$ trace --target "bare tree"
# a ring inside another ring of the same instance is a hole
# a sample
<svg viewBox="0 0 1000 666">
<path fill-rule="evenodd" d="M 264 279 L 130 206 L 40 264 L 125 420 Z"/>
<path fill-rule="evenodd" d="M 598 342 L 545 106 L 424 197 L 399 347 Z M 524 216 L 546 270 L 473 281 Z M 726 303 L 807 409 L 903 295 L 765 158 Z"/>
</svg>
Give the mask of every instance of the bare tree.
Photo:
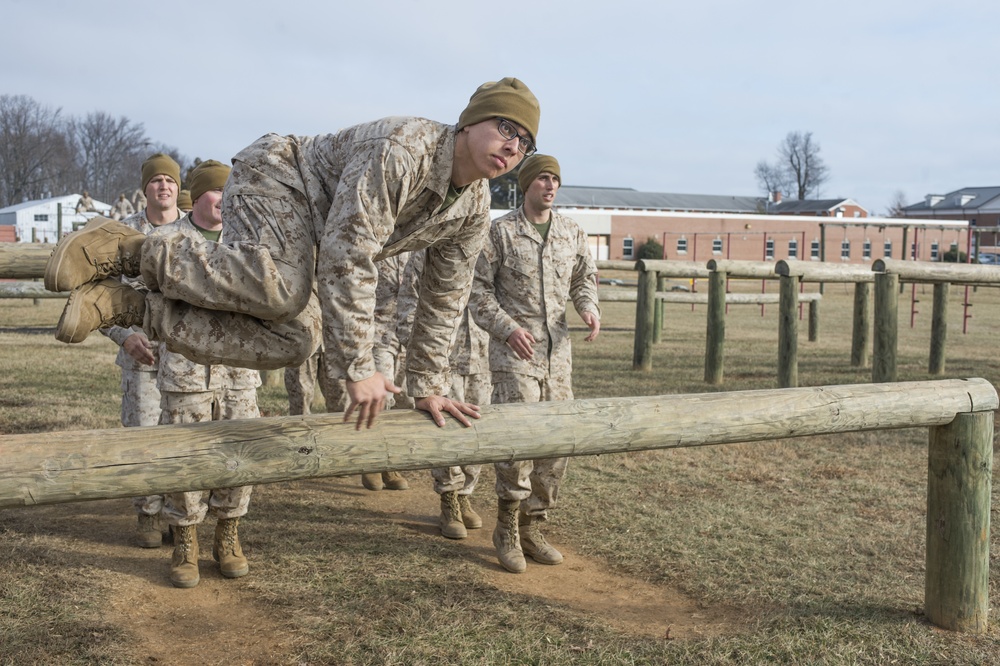
<svg viewBox="0 0 1000 666">
<path fill-rule="evenodd" d="M 30 97 L 19 95 L 0 95 L 0 208 L 27 200 L 42 198 L 62 188 L 65 177 L 72 169 L 72 152 L 65 132 L 66 126 L 61 116 L 61 110 L 42 106 Z"/>
<path fill-rule="evenodd" d="M 797 199 L 803 200 L 812 195 L 817 195 L 821 187 L 829 179 L 829 170 L 819 155 L 820 145 L 813 140 L 811 132 L 794 131 L 789 133 L 778 147 L 778 160 L 773 164 L 769 164 L 764 161 L 758 162 L 754 172 L 758 182 L 768 192 L 779 191 L 790 195 L 794 194 Z"/>
<path fill-rule="evenodd" d="M 77 188 L 88 189 L 95 198 L 108 202 L 115 200 L 118 194 L 134 190 L 145 151 L 150 144 L 141 123 L 133 123 L 125 117 L 115 118 L 104 112 L 100 111 L 87 114 L 86 118 L 72 122 L 72 134 L 77 151 L 79 168 Z"/>
<path fill-rule="evenodd" d="M 906 217 L 904 210 L 907 206 L 905 194 L 902 190 L 897 190 L 894 194 L 886 213 L 886 216 L 892 218 L 899 218 Z"/>
</svg>

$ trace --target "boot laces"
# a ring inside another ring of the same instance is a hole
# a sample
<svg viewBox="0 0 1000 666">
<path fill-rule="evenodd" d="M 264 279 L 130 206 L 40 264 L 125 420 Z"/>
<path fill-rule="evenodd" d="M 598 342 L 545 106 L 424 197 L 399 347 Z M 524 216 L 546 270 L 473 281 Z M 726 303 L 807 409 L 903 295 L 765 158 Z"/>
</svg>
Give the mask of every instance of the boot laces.
<svg viewBox="0 0 1000 666">
<path fill-rule="evenodd" d="M 455 492 L 445 493 L 446 500 L 445 501 L 450 517 L 454 520 L 460 522 L 461 520 L 461 509 L 460 502 Z"/>
</svg>

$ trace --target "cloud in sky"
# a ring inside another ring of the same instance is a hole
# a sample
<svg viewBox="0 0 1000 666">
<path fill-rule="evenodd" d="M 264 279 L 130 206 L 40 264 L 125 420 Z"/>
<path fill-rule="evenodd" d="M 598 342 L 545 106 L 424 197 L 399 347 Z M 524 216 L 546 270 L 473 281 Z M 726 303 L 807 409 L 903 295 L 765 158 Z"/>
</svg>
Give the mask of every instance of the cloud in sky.
<svg viewBox="0 0 1000 666">
<path fill-rule="evenodd" d="M 351 3 L 246 0 L 148 5 L 112 0 L 65 4 L 43 0 L 5 2 L 6 39 L 0 43 L 1 94 L 24 94 L 74 116 L 100 110 L 144 124 L 148 135 L 192 157 L 226 159 L 265 132 L 316 134 L 387 115 L 417 115 L 453 122 L 478 84 L 505 76 L 518 76 L 530 86 L 543 104 L 539 148 L 559 158 L 568 184 L 623 187 L 662 192 L 747 195 L 759 193 L 752 173 L 757 161 L 774 159 L 776 147 L 790 130 L 812 131 L 832 176 L 820 195 L 852 197 L 876 213 L 884 212 L 898 189 L 913 203 L 929 192 L 998 184 L 1000 93 L 993 76 L 1000 52 L 993 34 L 1000 8 L 989 4 L 846 0 L 835 5 L 785 2 L 748 3 L 716 0 L 676 8 L 667 3 L 551 0 L 538 6 L 457 1 L 375 0 Z"/>
</svg>

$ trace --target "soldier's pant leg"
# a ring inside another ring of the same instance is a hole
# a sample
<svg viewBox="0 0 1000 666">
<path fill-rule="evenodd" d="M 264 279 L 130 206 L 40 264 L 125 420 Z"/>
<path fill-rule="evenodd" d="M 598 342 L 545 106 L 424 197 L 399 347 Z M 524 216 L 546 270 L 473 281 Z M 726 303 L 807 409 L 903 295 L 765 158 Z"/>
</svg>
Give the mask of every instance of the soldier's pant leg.
<svg viewBox="0 0 1000 666">
<path fill-rule="evenodd" d="M 158 425 L 160 412 L 160 393 L 156 385 L 156 372 L 122 369 L 121 383 L 122 393 L 121 422 L 124 427 L 132 427 Z M 147 495 L 133 498 L 132 502 L 136 512 L 151 515 L 157 515 L 163 507 L 163 495 Z"/>
<path fill-rule="evenodd" d="M 314 290 L 317 239 L 304 195 L 269 178 L 238 162 L 232 172 L 223 195 L 224 231 L 219 244 L 177 234 L 149 237 L 142 246 L 141 275 L 152 292 L 147 295 L 144 328 L 151 338 L 165 342 L 168 349 L 202 364 L 221 364 L 260 369 L 276 369 L 301 364 L 319 348 L 321 334 L 319 305 Z"/>
<path fill-rule="evenodd" d="M 216 392 L 217 396 L 217 420 L 226 420 L 256 418 L 260 416 L 256 400 L 256 389 L 223 389 Z M 210 492 L 209 501 L 209 511 L 219 519 L 237 518 L 246 515 L 253 488 L 252 484 L 237 487 L 214 489 Z"/>
<path fill-rule="evenodd" d="M 321 352 L 317 351 L 304 363 L 298 366 L 286 367 L 284 373 L 284 382 L 289 402 L 289 415 L 307 415 L 311 413 L 311 406 L 314 398 L 317 376 L 318 360 Z"/>
<path fill-rule="evenodd" d="M 164 391 L 161 395 L 162 412 L 160 420 L 161 424 L 175 424 L 200 422 L 212 420 L 214 408 L 214 393 L 210 391 L 193 393 L 170 392 Z M 168 525 L 183 526 L 199 524 L 204 520 L 208 510 L 208 504 L 203 500 L 203 491 L 189 491 L 191 492 L 170 493 L 165 496 L 162 514 Z"/>
<path fill-rule="evenodd" d="M 333 377 L 327 365 L 325 352 L 321 349 L 317 354 L 317 381 L 324 399 L 327 412 L 332 413 L 342 412 L 346 410 L 349 401 L 345 381 Z"/>
<path fill-rule="evenodd" d="M 462 465 L 432 469 L 431 473 L 434 484 L 434 490 L 439 494 L 446 492 L 458 491 L 463 495 L 472 495 L 481 473 L 481 465 Z M 490 388 L 488 380 L 484 383 L 480 375 L 463 376 L 453 372 L 449 395 L 452 399 L 464 402 L 473 402 L 480 405 L 469 397 L 470 392 L 475 396 L 481 396 L 486 389 Z M 405 362 L 400 365 L 405 371 Z M 476 378 L 470 383 L 470 378 Z"/>
</svg>

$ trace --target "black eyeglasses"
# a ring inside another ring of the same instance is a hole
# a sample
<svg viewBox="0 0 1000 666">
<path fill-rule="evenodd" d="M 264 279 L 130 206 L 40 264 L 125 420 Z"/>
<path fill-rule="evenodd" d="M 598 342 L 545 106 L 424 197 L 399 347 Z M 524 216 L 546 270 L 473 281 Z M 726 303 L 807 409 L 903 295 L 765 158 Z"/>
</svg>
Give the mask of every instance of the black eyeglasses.
<svg viewBox="0 0 1000 666">
<path fill-rule="evenodd" d="M 528 138 L 519 134 L 512 123 L 506 119 L 498 118 L 498 130 L 502 137 L 507 140 L 518 139 L 518 149 L 526 158 L 532 155 L 538 150 L 533 142 Z"/>
</svg>

